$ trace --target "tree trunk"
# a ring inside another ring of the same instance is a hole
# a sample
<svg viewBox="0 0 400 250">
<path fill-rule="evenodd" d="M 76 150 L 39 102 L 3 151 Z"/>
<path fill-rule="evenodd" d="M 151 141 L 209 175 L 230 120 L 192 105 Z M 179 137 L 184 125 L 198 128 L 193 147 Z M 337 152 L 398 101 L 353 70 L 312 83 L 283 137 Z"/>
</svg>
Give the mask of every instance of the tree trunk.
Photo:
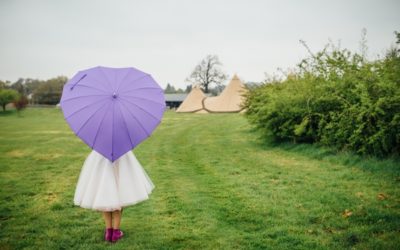
<svg viewBox="0 0 400 250">
<path fill-rule="evenodd" d="M 2 104 L 3 112 L 7 109 L 6 108 L 5 109 L 6 105 L 7 104 Z"/>
</svg>

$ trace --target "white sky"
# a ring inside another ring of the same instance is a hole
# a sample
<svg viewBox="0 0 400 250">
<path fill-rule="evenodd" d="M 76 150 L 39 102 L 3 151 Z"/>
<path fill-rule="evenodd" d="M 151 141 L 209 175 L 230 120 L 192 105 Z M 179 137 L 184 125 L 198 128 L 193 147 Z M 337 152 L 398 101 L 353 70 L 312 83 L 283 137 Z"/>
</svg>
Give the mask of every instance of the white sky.
<svg viewBox="0 0 400 250">
<path fill-rule="evenodd" d="M 224 71 L 231 76 L 236 72 L 243 81 L 261 81 L 265 79 L 265 72 L 272 74 L 279 67 L 284 69 L 295 66 L 307 53 L 304 47 L 299 43 L 299 39 L 305 40 L 313 51 L 318 51 L 331 39 L 335 42 L 340 41 L 342 47 L 358 51 L 362 28 L 367 28 L 367 37 L 370 57 L 374 57 L 395 42 L 394 30 L 400 31 L 400 1 L 343 0 L 263 1 L 208 0 L 188 1 L 180 0 L 114 1 L 98 0 L 94 1 L 74 0 L 63 1 L 59 0 L 0 0 L 0 79 L 14 81 L 20 77 L 46 79 L 60 75 L 71 77 L 79 70 L 97 66 L 123 67 L 132 66 L 151 74 L 163 88 L 168 83 L 183 88 L 188 84 L 184 81 L 198 62 L 208 54 L 217 54 L 222 62 Z"/>
</svg>

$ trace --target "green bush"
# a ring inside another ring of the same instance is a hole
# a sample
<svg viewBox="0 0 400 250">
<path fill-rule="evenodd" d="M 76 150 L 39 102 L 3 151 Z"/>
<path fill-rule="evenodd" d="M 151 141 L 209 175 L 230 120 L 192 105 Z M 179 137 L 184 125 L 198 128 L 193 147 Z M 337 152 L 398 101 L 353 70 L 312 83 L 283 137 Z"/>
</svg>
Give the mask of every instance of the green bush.
<svg viewBox="0 0 400 250">
<path fill-rule="evenodd" d="M 24 95 L 19 95 L 19 97 L 13 101 L 14 106 L 18 112 L 24 109 L 25 109 L 28 104 L 28 98 Z"/>
<path fill-rule="evenodd" d="M 18 99 L 19 95 L 18 92 L 12 89 L 0 89 L 0 104 L 4 112 L 6 110 L 6 106 L 7 104 L 12 102 L 17 99 Z"/>
<path fill-rule="evenodd" d="M 272 79 L 267 81 L 262 85 L 248 92 L 244 106 L 247 110 L 246 115 L 251 123 L 263 132 L 264 136 L 275 141 L 286 141 L 316 143 L 333 146 L 339 149 L 349 149 L 358 153 L 379 156 L 400 155 L 400 51 L 395 48 L 390 49 L 382 60 L 367 61 L 364 56 L 331 46 L 327 46 L 324 50 L 303 60 L 292 73 L 283 80 Z"/>
</svg>

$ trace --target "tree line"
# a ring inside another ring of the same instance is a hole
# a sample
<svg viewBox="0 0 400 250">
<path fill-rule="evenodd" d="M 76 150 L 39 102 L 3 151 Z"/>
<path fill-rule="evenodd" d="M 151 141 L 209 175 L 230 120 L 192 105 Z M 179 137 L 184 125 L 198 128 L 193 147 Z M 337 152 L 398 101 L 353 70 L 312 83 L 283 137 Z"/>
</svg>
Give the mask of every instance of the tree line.
<svg viewBox="0 0 400 250">
<path fill-rule="evenodd" d="M 184 90 L 180 88 L 176 89 L 172 84 L 168 83 L 167 84 L 167 85 L 164 90 L 164 93 L 167 94 L 176 94 L 189 93 L 191 90 L 191 85 L 187 85 L 185 89 L 186 90 Z"/>
<path fill-rule="evenodd" d="M 63 86 L 67 82 L 68 78 L 64 76 L 60 76 L 46 80 L 42 80 L 27 78 L 26 79 L 22 78 L 18 79 L 16 82 L 12 83 L 8 81 L 0 81 L 0 104 L 4 111 L 7 104 L 11 102 L 15 105 L 18 111 L 19 106 L 25 107 L 28 102 L 32 104 L 45 104 L 54 105 L 58 103 L 61 97 Z"/>
<path fill-rule="evenodd" d="M 42 104 L 53 105 L 58 104 L 61 98 L 63 87 L 68 80 L 64 75 L 46 80 L 42 80 L 27 78 L 19 78 L 16 82 L 12 83 L 8 81 L 0 81 L 0 104 L 5 112 L 7 104 L 12 102 L 17 109 L 19 110 L 25 107 L 28 103 L 33 104 Z M 208 55 L 198 63 L 186 81 L 192 83 L 186 86 L 185 90 L 180 88 L 176 89 L 169 82 L 163 92 L 167 94 L 176 93 L 189 93 L 192 88 L 192 84 L 198 84 L 202 88 L 204 92 L 215 96 L 222 92 L 225 86 L 221 84 L 228 76 L 222 71 L 220 67 L 222 64 L 216 55 Z M 214 88 L 209 85 L 215 84 Z"/>
<path fill-rule="evenodd" d="M 168 83 L 164 91 L 165 94 L 186 94 L 190 93 L 192 89 L 192 85 L 191 84 L 186 86 L 185 90 L 184 90 L 180 88 L 177 89 L 172 85 Z M 205 92 L 204 89 L 205 88 L 202 88 L 204 92 L 207 93 L 211 94 L 212 96 L 216 96 L 222 92 L 222 90 L 226 87 L 223 85 L 219 85 L 212 87 L 208 87 L 208 92 Z"/>
</svg>

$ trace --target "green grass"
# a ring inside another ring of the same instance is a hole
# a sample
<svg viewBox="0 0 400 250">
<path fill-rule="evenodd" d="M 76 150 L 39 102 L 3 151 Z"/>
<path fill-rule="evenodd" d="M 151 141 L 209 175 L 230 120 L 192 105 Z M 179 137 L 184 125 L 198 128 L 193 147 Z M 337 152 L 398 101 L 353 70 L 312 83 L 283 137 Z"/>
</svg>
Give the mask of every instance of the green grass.
<svg viewBox="0 0 400 250">
<path fill-rule="evenodd" d="M 73 197 L 77 180 L 84 160 L 91 150 L 72 133 L 58 109 L 26 109 L 19 118 L 14 111 L 0 113 L 0 249 L 349 249 L 398 249 L 400 244 L 400 162 L 395 159 L 382 160 L 366 159 L 346 153 L 336 154 L 328 149 L 307 145 L 269 145 L 261 142 L 256 133 L 241 114 L 179 114 L 167 112 L 161 124 L 151 137 L 133 151 L 153 181 L 156 187 L 149 200 L 124 209 L 121 227 L 126 236 L 114 246 L 103 242 L 103 221 L 100 213 L 74 206 Z M 353 213 L 348 218 L 341 215 L 347 208 Z"/>
</svg>

